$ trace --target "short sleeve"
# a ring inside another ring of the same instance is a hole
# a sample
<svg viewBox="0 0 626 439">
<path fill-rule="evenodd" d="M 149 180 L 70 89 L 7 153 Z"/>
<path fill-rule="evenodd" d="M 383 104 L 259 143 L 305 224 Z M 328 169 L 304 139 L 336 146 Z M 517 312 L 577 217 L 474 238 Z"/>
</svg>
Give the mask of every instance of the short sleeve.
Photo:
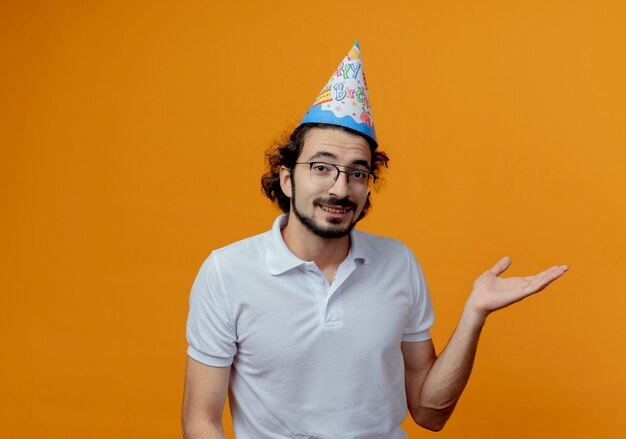
<svg viewBox="0 0 626 439">
<path fill-rule="evenodd" d="M 211 366 L 224 367 L 232 364 L 236 351 L 236 335 L 228 309 L 215 255 L 213 253 L 202 265 L 192 287 L 190 298 L 190 306 L 187 323 L 186 332 L 188 347 L 187 353 L 192 358 L 200 362 Z"/>
<path fill-rule="evenodd" d="M 434 322 L 434 314 L 429 292 L 423 273 L 420 266 L 411 250 L 405 247 L 406 251 L 407 261 L 413 297 L 413 304 L 409 319 L 404 331 L 402 341 L 407 342 L 418 342 L 427 340 L 431 338 L 430 329 Z"/>
</svg>

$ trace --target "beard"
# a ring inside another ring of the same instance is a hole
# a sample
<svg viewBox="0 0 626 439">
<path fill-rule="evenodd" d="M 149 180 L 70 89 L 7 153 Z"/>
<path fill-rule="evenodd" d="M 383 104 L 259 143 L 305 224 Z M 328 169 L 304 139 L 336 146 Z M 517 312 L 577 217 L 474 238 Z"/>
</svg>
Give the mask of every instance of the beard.
<svg viewBox="0 0 626 439">
<path fill-rule="evenodd" d="M 335 239 L 342 238 L 350 234 L 350 233 L 360 218 L 358 218 L 346 226 L 340 227 L 341 219 L 337 218 L 329 218 L 329 224 L 321 224 L 317 222 L 311 217 L 306 216 L 299 211 L 296 206 L 296 192 L 295 183 L 292 178 L 292 189 L 291 208 L 298 219 L 308 230 L 317 236 L 327 239 Z M 358 206 L 347 198 L 340 199 L 336 198 L 328 198 L 318 197 L 313 202 L 314 207 L 323 204 L 329 206 L 333 206 L 349 208 L 354 212 Z"/>
</svg>

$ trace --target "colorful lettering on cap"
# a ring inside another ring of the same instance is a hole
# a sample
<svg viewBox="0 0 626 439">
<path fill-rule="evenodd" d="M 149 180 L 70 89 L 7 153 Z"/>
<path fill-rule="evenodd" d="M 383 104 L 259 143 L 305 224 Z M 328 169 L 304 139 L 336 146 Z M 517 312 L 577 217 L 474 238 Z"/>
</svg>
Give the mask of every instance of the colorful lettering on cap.
<svg viewBox="0 0 626 439">
<path fill-rule="evenodd" d="M 320 92 L 300 124 L 311 123 L 323 123 L 347 127 L 366 135 L 377 145 L 377 141 L 360 51 L 357 41 L 333 73 L 325 86 Z"/>
</svg>

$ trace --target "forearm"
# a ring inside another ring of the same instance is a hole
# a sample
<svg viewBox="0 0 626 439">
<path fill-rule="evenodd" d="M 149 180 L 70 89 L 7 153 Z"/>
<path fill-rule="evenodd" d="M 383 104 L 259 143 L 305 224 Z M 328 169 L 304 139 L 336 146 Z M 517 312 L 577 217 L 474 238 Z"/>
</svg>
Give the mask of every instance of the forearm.
<svg viewBox="0 0 626 439">
<path fill-rule="evenodd" d="M 469 379 L 474 361 L 480 333 L 485 322 L 485 317 L 473 310 L 469 301 L 456 328 L 446 347 L 437 359 L 426 376 L 421 390 L 416 412 L 411 414 L 420 425 L 433 430 L 440 430 L 451 415 Z"/>
<path fill-rule="evenodd" d="M 221 423 L 215 422 L 205 419 L 198 419 L 194 420 L 183 420 L 183 435 L 185 439 L 226 439 Z"/>
<path fill-rule="evenodd" d="M 505 257 L 493 267 L 482 274 L 474 283 L 472 292 L 469 297 L 458 325 L 445 349 L 429 368 L 422 367 L 424 374 L 417 367 L 417 372 L 408 368 L 407 392 L 411 414 L 417 423 L 432 430 L 440 430 L 451 414 L 468 381 L 472 368 L 480 334 L 488 315 L 492 312 L 508 306 L 542 290 L 568 270 L 566 265 L 554 266 L 534 276 L 504 278 L 498 277 L 510 266 L 511 258 Z"/>
</svg>

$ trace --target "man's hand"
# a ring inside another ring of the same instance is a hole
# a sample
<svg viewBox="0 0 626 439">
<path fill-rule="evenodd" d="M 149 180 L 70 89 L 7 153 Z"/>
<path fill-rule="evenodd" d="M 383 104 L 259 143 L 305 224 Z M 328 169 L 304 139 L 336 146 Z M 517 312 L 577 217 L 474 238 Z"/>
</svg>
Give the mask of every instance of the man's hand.
<svg viewBox="0 0 626 439">
<path fill-rule="evenodd" d="M 499 277 L 511 264 L 510 258 L 505 257 L 492 268 L 484 273 L 475 281 L 460 321 L 448 344 L 439 357 L 434 354 L 434 348 L 424 343 L 403 343 L 402 347 L 405 363 L 405 379 L 409 411 L 416 422 L 426 428 L 437 431 L 442 428 L 452 413 L 470 376 L 479 337 L 488 314 L 542 290 L 568 270 L 567 265 L 554 266 L 534 276 L 503 278 Z"/>
<path fill-rule="evenodd" d="M 473 290 L 469 298 L 468 303 L 472 311 L 476 312 L 480 318 L 485 319 L 489 313 L 508 306 L 544 289 L 552 282 L 564 274 L 568 269 L 567 265 L 554 266 L 534 276 L 502 278 L 498 276 L 510 267 L 511 261 L 510 257 L 504 257 L 493 267 L 477 278 L 473 285 Z"/>
</svg>

